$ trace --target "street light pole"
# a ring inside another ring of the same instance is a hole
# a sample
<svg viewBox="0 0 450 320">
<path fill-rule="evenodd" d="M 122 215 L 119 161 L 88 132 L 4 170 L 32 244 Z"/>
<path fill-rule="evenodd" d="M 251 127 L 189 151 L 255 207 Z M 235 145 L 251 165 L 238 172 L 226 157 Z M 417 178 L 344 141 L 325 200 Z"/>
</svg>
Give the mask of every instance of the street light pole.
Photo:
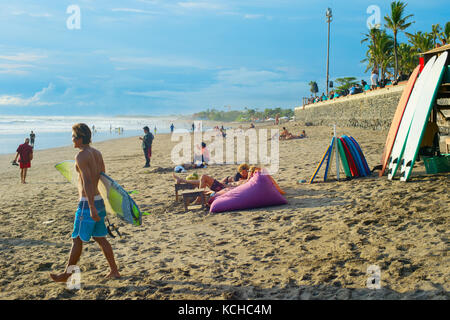
<svg viewBox="0 0 450 320">
<path fill-rule="evenodd" d="M 326 93 L 328 97 L 329 89 L 329 60 L 330 42 L 330 24 L 332 20 L 332 12 L 331 8 L 327 8 L 326 15 L 328 26 L 328 36 L 327 55 L 327 67 L 326 86 Z"/>
</svg>

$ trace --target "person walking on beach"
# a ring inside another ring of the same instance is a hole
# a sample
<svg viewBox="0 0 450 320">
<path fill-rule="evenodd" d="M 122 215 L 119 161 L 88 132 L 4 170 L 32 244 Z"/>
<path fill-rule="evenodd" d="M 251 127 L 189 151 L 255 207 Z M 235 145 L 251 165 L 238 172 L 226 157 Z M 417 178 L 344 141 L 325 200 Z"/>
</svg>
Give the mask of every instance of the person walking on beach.
<svg viewBox="0 0 450 320">
<path fill-rule="evenodd" d="M 172 134 L 174 130 L 174 124 L 172 123 L 170 127 L 171 131 Z"/>
<path fill-rule="evenodd" d="M 21 182 L 22 184 L 26 184 L 26 179 L 27 171 L 31 166 L 31 161 L 33 158 L 33 149 L 29 144 L 29 138 L 26 138 L 23 144 L 20 144 L 16 151 L 16 155 L 15 158 L 12 163 L 16 165 L 18 159 L 20 166 L 21 171 L 20 174 L 21 178 Z"/>
<path fill-rule="evenodd" d="M 78 190 L 80 199 L 75 216 L 74 227 L 72 237 L 73 242 L 68 262 L 65 271 L 59 274 L 50 274 L 51 279 L 56 282 L 66 282 L 71 275 L 68 269 L 71 266 L 75 266 L 79 260 L 82 252 L 83 242 L 89 242 L 91 236 L 98 243 L 110 267 L 110 271 L 105 278 L 119 278 L 120 276 L 114 257 L 112 248 L 106 237 L 108 232 L 104 221 L 106 214 L 104 201 L 101 197 L 97 186 L 99 181 L 101 172 L 105 172 L 105 167 L 102 155 L 99 151 L 90 146 L 91 140 L 91 129 L 85 124 L 79 123 L 72 126 L 72 139 L 74 147 L 80 149 L 75 158 L 75 167 L 78 173 Z"/>
<path fill-rule="evenodd" d="M 35 133 L 32 131 L 31 130 L 30 137 L 30 144 L 33 149 L 34 147 L 35 137 Z"/>
<path fill-rule="evenodd" d="M 144 166 L 144 168 L 150 167 L 151 150 L 152 144 L 154 137 L 153 135 L 150 131 L 148 126 L 143 127 L 144 132 L 144 136 L 143 137 L 139 137 L 140 140 L 142 140 L 142 148 L 145 156 L 146 162 Z"/>
</svg>

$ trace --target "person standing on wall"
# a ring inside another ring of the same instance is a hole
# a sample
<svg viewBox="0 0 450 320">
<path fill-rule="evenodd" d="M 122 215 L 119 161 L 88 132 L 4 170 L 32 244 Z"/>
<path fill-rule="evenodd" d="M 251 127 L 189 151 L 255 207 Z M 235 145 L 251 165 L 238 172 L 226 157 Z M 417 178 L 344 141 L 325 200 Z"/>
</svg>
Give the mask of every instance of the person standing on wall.
<svg viewBox="0 0 450 320">
<path fill-rule="evenodd" d="M 154 137 L 152 133 L 150 131 L 148 126 L 143 127 L 144 132 L 144 136 L 143 137 L 139 137 L 140 140 L 142 140 L 142 148 L 145 156 L 146 162 L 144 168 L 150 167 L 151 150 L 152 144 Z"/>
</svg>

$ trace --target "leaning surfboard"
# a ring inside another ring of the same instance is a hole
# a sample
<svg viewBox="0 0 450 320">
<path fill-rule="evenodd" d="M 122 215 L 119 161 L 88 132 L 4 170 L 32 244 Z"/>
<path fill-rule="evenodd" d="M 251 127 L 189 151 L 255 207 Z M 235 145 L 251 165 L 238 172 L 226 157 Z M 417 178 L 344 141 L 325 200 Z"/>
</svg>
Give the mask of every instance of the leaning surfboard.
<svg viewBox="0 0 450 320">
<path fill-rule="evenodd" d="M 427 63 L 415 83 L 413 90 L 409 99 L 402 118 L 400 124 L 388 162 L 388 179 L 392 180 L 398 169 L 400 161 L 403 155 L 405 143 L 409 133 L 412 120 L 419 100 L 423 93 L 423 90 L 430 74 L 430 72 L 436 60 L 434 55 Z"/>
<path fill-rule="evenodd" d="M 344 149 L 344 151 L 346 155 L 346 159 L 348 163 L 352 177 L 358 177 L 359 175 L 355 162 L 349 149 L 347 145 L 345 140 L 341 137 L 340 140 Z"/>
<path fill-rule="evenodd" d="M 361 148 L 357 141 L 351 136 L 349 136 L 349 139 L 352 141 L 358 152 L 363 165 L 367 176 L 369 176 L 371 175 L 371 171 L 368 165 L 367 161 Z"/>
<path fill-rule="evenodd" d="M 366 177 L 366 173 L 365 171 L 361 160 L 359 154 L 356 149 L 349 137 L 345 135 L 341 136 L 343 137 L 351 153 L 358 170 L 360 176 L 364 177 L 365 175 Z"/>
<path fill-rule="evenodd" d="M 339 156 L 340 159 L 343 167 L 344 169 L 345 174 L 347 178 L 352 178 L 352 175 L 350 171 L 349 165 L 347 161 L 345 151 L 341 141 L 338 137 L 336 140 L 337 141 Z"/>
<path fill-rule="evenodd" d="M 326 157 L 329 155 L 331 148 L 331 144 L 327 149 L 322 158 L 314 173 L 309 182 L 311 184 L 312 184 L 316 176 L 324 162 Z"/>
<path fill-rule="evenodd" d="M 119 184 L 106 174 L 102 172 L 98 184 L 98 189 L 105 203 L 106 213 L 115 215 L 124 221 L 131 224 L 138 226 L 142 225 L 142 213 L 136 203 L 124 189 Z M 55 167 L 69 182 L 76 184 L 78 174 L 75 168 L 75 161 L 71 160 L 67 160 L 56 164 Z"/>
<path fill-rule="evenodd" d="M 330 163 L 332 163 L 334 149 L 335 147 L 335 139 L 333 136 L 331 143 L 331 148 L 328 156 L 326 165 L 325 169 L 324 178 L 324 182 L 326 182 L 328 174 L 329 168 Z"/>
<path fill-rule="evenodd" d="M 419 101 L 417 108 L 412 121 L 409 135 L 405 144 L 405 150 L 401 162 L 401 175 L 400 180 L 405 181 L 409 180 L 422 139 L 426 128 L 427 122 L 436 99 L 437 93 L 441 83 L 444 74 L 446 61 L 447 61 L 448 52 L 443 52 L 436 61 L 432 67 L 431 72 Z"/>
<path fill-rule="evenodd" d="M 418 65 L 414 70 L 409 79 L 403 91 L 402 95 L 400 99 L 395 113 L 387 136 L 384 149 L 382 155 L 381 160 L 382 168 L 379 174 L 380 177 L 383 176 L 388 163 L 388 159 L 389 159 L 400 124 L 402 118 L 409 99 L 414 86 L 419 75 L 420 65 Z"/>
</svg>

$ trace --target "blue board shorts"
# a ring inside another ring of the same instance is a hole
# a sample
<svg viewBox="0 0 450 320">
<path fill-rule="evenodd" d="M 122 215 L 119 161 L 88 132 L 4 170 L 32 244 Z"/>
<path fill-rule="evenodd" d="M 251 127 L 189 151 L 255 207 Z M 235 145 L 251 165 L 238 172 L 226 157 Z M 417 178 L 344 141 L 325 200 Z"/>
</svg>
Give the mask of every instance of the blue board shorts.
<svg viewBox="0 0 450 320">
<path fill-rule="evenodd" d="M 78 206 L 75 216 L 73 233 L 71 237 L 74 238 L 80 237 L 83 242 L 89 242 L 91 237 L 105 237 L 108 232 L 105 223 L 106 212 L 104 203 L 103 199 L 96 198 L 94 203 L 97 210 L 99 216 L 101 220 L 97 222 L 90 217 L 90 211 L 87 199 L 81 199 Z"/>
</svg>

